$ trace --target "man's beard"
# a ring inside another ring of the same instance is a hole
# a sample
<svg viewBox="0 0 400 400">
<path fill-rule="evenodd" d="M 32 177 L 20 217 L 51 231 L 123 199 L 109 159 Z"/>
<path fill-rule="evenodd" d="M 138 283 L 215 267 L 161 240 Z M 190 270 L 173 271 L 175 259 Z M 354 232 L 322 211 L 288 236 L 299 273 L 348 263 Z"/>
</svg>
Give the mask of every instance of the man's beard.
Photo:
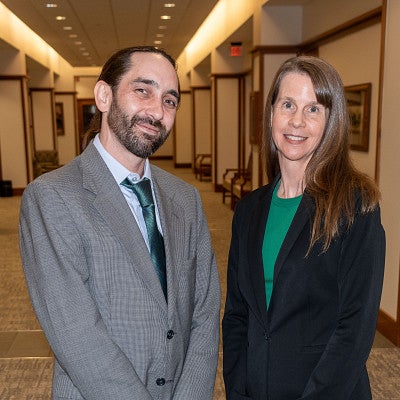
<svg viewBox="0 0 400 400">
<path fill-rule="evenodd" d="M 115 99 L 111 104 L 107 119 L 108 125 L 119 141 L 128 151 L 141 158 L 147 158 L 151 155 L 165 142 L 168 137 L 170 132 L 166 130 L 165 126 L 158 120 L 155 121 L 148 117 L 141 117 L 135 114 L 131 119 L 123 112 Z M 142 131 L 136 127 L 136 123 L 145 123 L 150 124 L 159 130 L 159 135 L 150 135 Z"/>
</svg>

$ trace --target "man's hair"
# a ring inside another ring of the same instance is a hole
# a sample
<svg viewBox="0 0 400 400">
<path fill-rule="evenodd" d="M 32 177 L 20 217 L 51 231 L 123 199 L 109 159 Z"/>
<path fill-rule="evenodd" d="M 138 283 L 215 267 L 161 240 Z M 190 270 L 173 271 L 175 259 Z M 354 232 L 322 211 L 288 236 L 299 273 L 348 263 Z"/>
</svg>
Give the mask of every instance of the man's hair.
<svg viewBox="0 0 400 400">
<path fill-rule="evenodd" d="M 169 61 L 175 70 L 176 72 L 177 69 L 175 60 L 167 53 L 162 49 L 151 46 L 135 46 L 131 47 L 125 48 L 114 53 L 105 63 L 98 78 L 98 81 L 104 81 L 109 85 L 114 94 L 123 76 L 128 72 L 132 65 L 131 55 L 138 52 L 143 53 L 150 53 L 159 54 Z M 85 148 L 90 141 L 94 138 L 96 134 L 100 131 L 102 114 L 97 108 L 91 120 L 89 128 L 84 134 L 82 140 L 82 148 Z"/>
</svg>

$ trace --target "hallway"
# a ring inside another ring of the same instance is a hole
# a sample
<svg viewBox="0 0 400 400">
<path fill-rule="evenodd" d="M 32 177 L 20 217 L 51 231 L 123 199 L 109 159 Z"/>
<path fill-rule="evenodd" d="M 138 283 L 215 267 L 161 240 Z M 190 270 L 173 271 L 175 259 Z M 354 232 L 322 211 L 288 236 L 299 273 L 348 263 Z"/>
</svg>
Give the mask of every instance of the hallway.
<svg viewBox="0 0 400 400">
<path fill-rule="evenodd" d="M 1 253 L 0 270 L 0 400 L 29 400 L 34 399 L 49 400 L 51 391 L 52 354 L 31 307 L 22 271 L 18 247 L 18 218 L 20 197 L 0 197 L 0 249 Z M 157 159 L 154 163 L 195 185 L 200 191 L 208 221 L 219 268 L 222 292 L 222 304 L 224 304 L 226 284 L 226 268 L 229 245 L 232 212 L 229 206 L 222 204 L 222 195 L 213 191 L 210 182 L 200 182 L 195 179 L 191 169 L 174 169 L 172 161 Z M 368 364 L 374 400 L 400 400 L 400 348 L 395 347 L 378 333 Z M 216 380 L 214 400 L 225 400 L 220 364 Z"/>
</svg>

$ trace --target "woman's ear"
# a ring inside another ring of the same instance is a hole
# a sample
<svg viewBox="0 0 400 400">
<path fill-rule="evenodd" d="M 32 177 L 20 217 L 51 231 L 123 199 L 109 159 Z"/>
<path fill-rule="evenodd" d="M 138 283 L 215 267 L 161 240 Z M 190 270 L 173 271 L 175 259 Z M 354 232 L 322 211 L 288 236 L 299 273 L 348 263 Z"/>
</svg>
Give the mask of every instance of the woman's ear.
<svg viewBox="0 0 400 400">
<path fill-rule="evenodd" d="M 100 112 L 105 112 L 109 110 L 112 100 L 112 91 L 110 86 L 104 81 L 100 80 L 96 84 L 94 88 L 94 94 L 96 105 Z"/>
</svg>

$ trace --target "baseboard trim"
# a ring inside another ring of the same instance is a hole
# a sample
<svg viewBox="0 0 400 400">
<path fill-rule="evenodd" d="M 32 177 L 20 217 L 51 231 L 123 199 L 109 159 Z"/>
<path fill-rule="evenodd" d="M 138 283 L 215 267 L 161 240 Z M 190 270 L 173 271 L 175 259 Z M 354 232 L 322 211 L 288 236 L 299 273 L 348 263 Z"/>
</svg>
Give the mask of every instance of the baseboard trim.
<svg viewBox="0 0 400 400">
<path fill-rule="evenodd" d="M 400 347 L 400 326 L 399 322 L 395 320 L 382 310 L 380 310 L 378 316 L 377 326 L 377 330 L 389 340 L 397 346 Z"/>
<path fill-rule="evenodd" d="M 190 163 L 175 163 L 174 166 L 176 168 L 192 168 L 192 164 Z"/>
</svg>

